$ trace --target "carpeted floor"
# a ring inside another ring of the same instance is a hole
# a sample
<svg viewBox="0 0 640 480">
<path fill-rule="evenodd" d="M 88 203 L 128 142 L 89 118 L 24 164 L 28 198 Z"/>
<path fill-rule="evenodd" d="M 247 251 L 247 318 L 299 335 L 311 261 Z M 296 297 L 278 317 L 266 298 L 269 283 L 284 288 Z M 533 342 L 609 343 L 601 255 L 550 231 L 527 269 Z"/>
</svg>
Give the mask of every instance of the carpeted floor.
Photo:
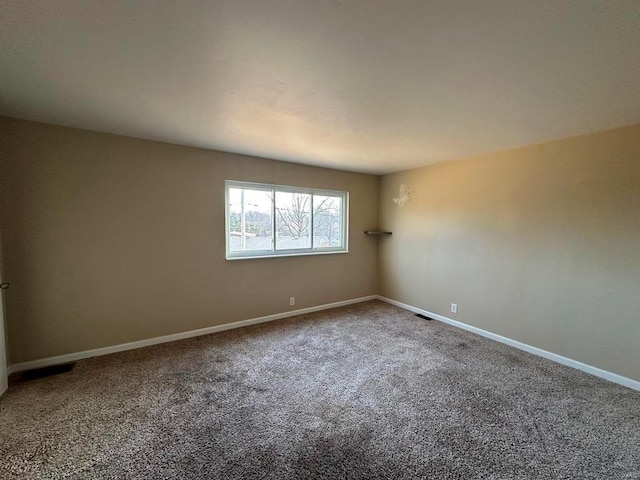
<svg viewBox="0 0 640 480">
<path fill-rule="evenodd" d="M 62 478 L 115 479 L 377 479 L 431 478 L 442 479 L 640 479 L 640 393 L 604 381 L 436 321 L 426 321 L 396 307 L 374 301 L 227 332 L 78 362 L 72 371 L 41 379 L 16 382 L 0 400 L 0 479 Z"/>
</svg>

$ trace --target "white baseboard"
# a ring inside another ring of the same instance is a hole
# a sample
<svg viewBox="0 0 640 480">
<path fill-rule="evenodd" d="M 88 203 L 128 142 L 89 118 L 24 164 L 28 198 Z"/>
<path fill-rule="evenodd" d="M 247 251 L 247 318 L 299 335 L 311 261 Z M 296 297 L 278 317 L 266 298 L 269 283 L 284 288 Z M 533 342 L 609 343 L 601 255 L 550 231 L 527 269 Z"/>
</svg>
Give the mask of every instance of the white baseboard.
<svg viewBox="0 0 640 480">
<path fill-rule="evenodd" d="M 397 301 L 379 295 L 376 297 L 380 300 L 415 313 L 419 313 L 451 325 L 500 342 L 516 348 L 533 354 L 582 371 L 635 390 L 640 391 L 640 382 L 578 361 L 520 342 L 446 317 Z"/>
<path fill-rule="evenodd" d="M 8 375 L 17 372 L 75 361 L 87 358 L 99 356 L 180 340 L 214 333 L 295 316 L 377 299 L 376 294 L 337 302 L 280 313 L 205 328 L 137 341 L 79 352 L 44 358 L 26 362 L 8 365 Z"/>
</svg>

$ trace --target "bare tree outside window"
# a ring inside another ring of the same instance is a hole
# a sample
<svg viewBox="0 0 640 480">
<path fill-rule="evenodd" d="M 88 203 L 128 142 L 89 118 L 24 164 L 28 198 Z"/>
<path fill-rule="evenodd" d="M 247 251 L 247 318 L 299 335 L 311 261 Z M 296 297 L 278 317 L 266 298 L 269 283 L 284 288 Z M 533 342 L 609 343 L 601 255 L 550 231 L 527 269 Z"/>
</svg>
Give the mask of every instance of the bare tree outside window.
<svg viewBox="0 0 640 480">
<path fill-rule="evenodd" d="M 341 198 L 337 197 L 314 195 L 313 225 L 314 239 L 314 247 L 329 247 L 338 245 L 342 236 L 341 227 Z"/>
<path fill-rule="evenodd" d="M 306 194 L 283 192 L 276 192 L 276 206 L 278 234 L 282 236 L 290 236 L 296 239 L 303 237 L 309 236 L 311 214 L 310 209 L 311 199 L 311 195 Z"/>
</svg>

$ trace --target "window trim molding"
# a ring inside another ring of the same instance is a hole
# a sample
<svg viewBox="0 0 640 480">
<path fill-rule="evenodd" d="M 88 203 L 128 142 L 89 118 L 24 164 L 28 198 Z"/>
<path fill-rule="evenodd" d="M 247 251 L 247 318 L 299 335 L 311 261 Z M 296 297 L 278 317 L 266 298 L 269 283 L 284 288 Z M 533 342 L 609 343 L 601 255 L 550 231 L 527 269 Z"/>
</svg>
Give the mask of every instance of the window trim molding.
<svg viewBox="0 0 640 480">
<path fill-rule="evenodd" d="M 284 257 L 349 253 L 348 245 L 349 241 L 349 191 L 343 191 L 284 185 L 231 180 L 226 179 L 225 184 L 225 224 L 224 228 L 225 240 L 225 260 L 239 260 Z M 313 248 L 313 203 L 311 207 L 311 216 L 310 220 L 311 230 L 311 248 L 275 250 L 277 232 L 275 226 L 276 219 L 275 196 L 276 191 L 288 193 L 298 193 L 312 195 L 336 196 L 342 198 L 342 206 L 341 210 L 343 221 L 341 236 L 342 245 L 337 247 Z M 273 220 L 274 224 L 273 233 L 274 244 L 273 249 L 267 250 L 240 251 L 230 252 L 230 217 L 229 188 L 247 188 L 270 191 L 274 193 Z"/>
</svg>

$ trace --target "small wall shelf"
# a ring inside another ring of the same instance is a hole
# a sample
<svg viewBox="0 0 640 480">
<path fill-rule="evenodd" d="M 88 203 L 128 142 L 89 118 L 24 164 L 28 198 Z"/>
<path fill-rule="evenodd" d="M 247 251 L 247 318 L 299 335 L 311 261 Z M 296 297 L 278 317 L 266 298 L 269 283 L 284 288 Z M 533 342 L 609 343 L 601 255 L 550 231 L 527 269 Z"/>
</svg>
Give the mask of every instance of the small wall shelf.
<svg viewBox="0 0 640 480">
<path fill-rule="evenodd" d="M 386 231 L 371 230 L 368 230 L 363 232 L 367 235 L 378 236 L 392 235 L 392 232 Z"/>
</svg>

